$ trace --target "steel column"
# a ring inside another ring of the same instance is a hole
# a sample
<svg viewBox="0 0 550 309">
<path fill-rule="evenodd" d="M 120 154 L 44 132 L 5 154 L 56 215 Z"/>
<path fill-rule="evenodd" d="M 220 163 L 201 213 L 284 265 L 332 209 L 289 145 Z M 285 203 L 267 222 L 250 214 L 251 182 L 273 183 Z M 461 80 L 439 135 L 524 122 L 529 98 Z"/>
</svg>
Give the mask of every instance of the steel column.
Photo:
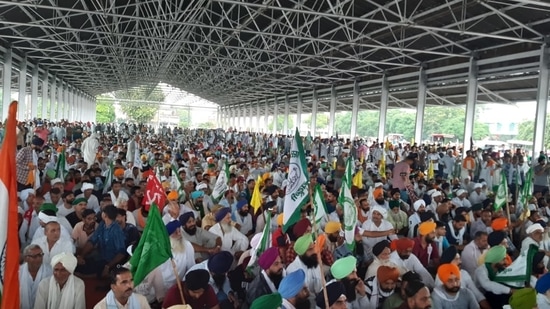
<svg viewBox="0 0 550 309">
<path fill-rule="evenodd" d="M 12 61 L 12 49 L 7 49 L 4 54 L 3 61 L 4 61 L 3 68 L 3 74 L 2 85 L 3 89 L 2 100 L 2 121 L 6 119 L 8 115 L 10 102 L 11 102 L 11 83 Z"/>
<path fill-rule="evenodd" d="M 427 88 L 426 83 L 427 83 L 425 69 L 421 67 L 419 74 L 418 97 L 417 101 L 416 120 L 415 129 L 414 142 L 420 145 L 422 142 L 422 132 L 426 99 Z"/>
<path fill-rule="evenodd" d="M 38 94 L 39 72 L 39 68 L 38 64 L 35 64 L 32 71 L 31 84 L 31 107 L 30 118 L 33 119 L 37 117 L 38 99 Z"/>
<path fill-rule="evenodd" d="M 288 135 L 289 133 L 289 125 L 288 121 L 289 115 L 289 109 L 290 101 L 288 95 L 289 94 L 285 94 L 285 106 L 284 113 L 283 130 L 283 135 Z"/>
<path fill-rule="evenodd" d="M 57 86 L 57 120 L 60 121 L 63 117 L 63 84 L 64 84 L 62 80 L 59 80 L 59 84 Z"/>
<path fill-rule="evenodd" d="M 263 128 L 262 129 L 261 131 L 262 133 L 266 133 L 268 132 L 269 114 L 269 104 L 267 98 L 265 101 L 264 107 L 265 113 L 263 117 L 263 123 L 260 122 L 260 104 L 258 104 L 258 115 L 259 127 Z"/>
<path fill-rule="evenodd" d="M 538 85 L 537 92 L 537 104 L 535 116 L 535 121 L 533 151 L 533 160 L 538 157 L 539 152 L 545 150 L 544 144 L 546 120 L 549 89 L 549 67 L 550 61 L 549 48 L 547 44 L 544 44 L 541 48 Z"/>
<path fill-rule="evenodd" d="M 242 108 L 244 107 L 240 106 L 237 111 L 238 115 L 238 126 L 237 126 L 239 131 L 241 131 L 243 127 L 242 122 L 243 111 Z"/>
<path fill-rule="evenodd" d="M 329 112 L 329 121 L 328 136 L 329 138 L 333 136 L 335 131 L 335 117 L 336 111 L 337 97 L 337 93 L 334 85 L 332 85 L 331 90 L 331 96 Z"/>
<path fill-rule="evenodd" d="M 463 150 L 469 150 L 474 146 L 467 147 L 470 143 L 470 139 L 473 139 L 474 122 L 477 97 L 478 89 L 478 82 L 477 78 L 478 72 L 477 60 L 473 57 L 471 57 L 468 75 L 467 102 L 466 101 L 465 120 L 463 146 Z M 466 157 L 466 151 L 463 151 L 463 156 Z"/>
<path fill-rule="evenodd" d="M 69 111 L 69 96 L 70 88 L 68 84 L 65 84 L 64 90 L 63 95 L 64 93 L 64 100 L 63 107 L 64 105 L 63 114 L 63 119 L 68 119 Z"/>
<path fill-rule="evenodd" d="M 385 132 L 387 116 L 388 105 L 389 97 L 389 83 L 385 74 L 382 79 L 381 100 L 379 115 L 379 119 L 378 138 L 379 142 L 384 141 Z"/>
<path fill-rule="evenodd" d="M 47 114 L 48 108 L 47 110 L 49 100 L 48 93 L 49 83 L 48 74 L 48 70 L 46 69 L 44 73 L 44 75 L 41 81 L 42 85 L 42 91 L 41 110 L 41 114 L 40 118 L 45 119 L 47 118 Z"/>
<path fill-rule="evenodd" d="M 262 125 L 261 127 L 260 116 L 260 101 L 258 100 L 256 107 L 256 132 L 264 132 L 263 127 Z M 266 113 L 265 118 L 267 118 L 267 114 Z"/>
<path fill-rule="evenodd" d="M 316 137 L 316 124 L 317 120 L 318 104 L 318 97 L 317 92 L 314 88 L 312 96 L 312 105 L 311 120 L 310 133 L 312 137 Z"/>
<path fill-rule="evenodd" d="M 272 132 L 273 134 L 277 134 L 278 111 L 278 100 L 275 96 L 274 102 L 274 106 L 273 123 Z M 268 122 L 266 118 L 266 126 Z M 265 128 L 267 129 L 267 127 Z M 267 132 L 267 130 L 265 131 Z"/>
<path fill-rule="evenodd" d="M 351 121 L 351 127 L 350 138 L 353 142 L 357 134 L 357 123 L 359 108 L 359 99 L 360 101 L 359 92 L 360 88 L 359 84 L 357 80 L 356 79 L 354 83 L 353 94 L 352 110 Z"/>
<path fill-rule="evenodd" d="M 57 88 L 56 83 L 56 79 L 55 74 L 52 78 L 50 86 L 50 110 L 49 119 L 53 121 L 57 120 L 56 111 L 56 105 L 57 105 L 55 96 Z"/>
<path fill-rule="evenodd" d="M 92 118 L 91 122 L 98 123 L 96 122 L 97 104 L 96 97 L 92 97 L 91 100 L 92 100 L 91 104 L 92 112 L 91 111 Z"/>
<path fill-rule="evenodd" d="M 254 132 L 258 129 L 256 127 L 255 129 L 253 123 L 254 107 L 254 103 L 252 102 L 250 102 L 249 110 L 248 121 L 248 127 L 250 132 Z"/>
<path fill-rule="evenodd" d="M 302 96 L 300 91 L 298 91 L 297 98 L 297 103 L 296 122 L 296 128 L 297 126 L 299 133 L 301 130 L 301 119 L 303 104 Z"/>
<path fill-rule="evenodd" d="M 25 55 L 20 63 L 19 78 L 18 83 L 19 81 L 18 94 L 18 119 L 25 120 L 27 119 L 26 93 L 26 87 L 27 59 Z"/>
</svg>

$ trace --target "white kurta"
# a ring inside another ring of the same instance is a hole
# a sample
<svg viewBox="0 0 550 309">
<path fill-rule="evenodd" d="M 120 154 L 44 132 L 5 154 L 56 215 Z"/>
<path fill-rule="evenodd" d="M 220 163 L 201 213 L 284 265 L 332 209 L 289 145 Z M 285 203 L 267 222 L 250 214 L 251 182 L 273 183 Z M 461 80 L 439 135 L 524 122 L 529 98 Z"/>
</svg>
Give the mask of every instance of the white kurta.
<svg viewBox="0 0 550 309">
<path fill-rule="evenodd" d="M 74 254 L 75 250 L 74 244 L 70 241 L 60 238 L 54 245 L 50 251 L 46 237 L 47 236 L 42 236 L 44 237 L 39 238 L 32 242 L 32 243 L 40 246 L 44 254 L 43 259 L 43 264 L 50 265 L 52 257 L 56 255 L 61 253 Z"/>
<path fill-rule="evenodd" d="M 60 308 L 58 304 L 52 307 L 48 307 L 48 297 L 49 293 L 50 277 L 47 277 L 41 281 L 39 285 L 35 302 L 34 309 L 86 309 L 85 296 L 85 287 L 84 282 L 80 279 L 74 276 L 74 302 L 75 306 L 72 308 Z M 62 296 L 67 290 L 65 286 L 61 291 L 61 295 L 58 296 L 58 301 L 61 301 Z"/>
<path fill-rule="evenodd" d="M 29 272 L 27 263 L 24 263 L 19 270 L 20 292 L 20 298 L 21 302 L 20 307 L 22 309 L 33 309 L 39 285 L 42 279 L 52 276 L 52 270 L 50 265 L 42 265 L 38 271 L 34 280 L 33 279 Z"/>
<path fill-rule="evenodd" d="M 194 250 L 192 245 L 188 240 L 182 239 L 185 248 L 183 252 L 173 253 L 173 259 L 177 269 L 179 278 L 183 278 L 188 270 L 195 264 Z M 160 266 L 160 267 L 164 281 L 164 286 L 167 291 L 172 286 L 176 283 L 176 279 L 173 268 L 171 260 L 167 260 L 167 261 Z"/>
<path fill-rule="evenodd" d="M 402 275 L 409 271 L 413 271 L 417 273 L 421 276 L 422 280 L 428 287 L 433 288 L 435 284 L 434 280 L 430 273 L 426 269 L 414 254 L 411 254 L 407 260 L 402 260 L 396 250 L 390 254 L 390 261 L 394 263 L 399 268 L 401 276 Z"/>
<path fill-rule="evenodd" d="M 234 254 L 236 252 L 243 251 L 247 250 L 249 245 L 249 241 L 247 237 L 235 228 L 232 226 L 231 231 L 227 232 L 228 231 L 223 232 L 221 227 L 219 223 L 217 223 L 209 229 L 209 233 L 210 232 L 222 238 L 222 242 L 221 251 L 228 251 Z"/>
</svg>

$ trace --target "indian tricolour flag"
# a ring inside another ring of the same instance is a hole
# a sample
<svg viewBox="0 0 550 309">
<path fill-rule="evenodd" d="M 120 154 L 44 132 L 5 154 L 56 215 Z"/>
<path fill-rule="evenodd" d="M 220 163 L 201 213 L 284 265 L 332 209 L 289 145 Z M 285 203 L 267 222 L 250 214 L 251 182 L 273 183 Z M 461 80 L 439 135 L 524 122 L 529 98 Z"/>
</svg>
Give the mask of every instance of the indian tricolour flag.
<svg viewBox="0 0 550 309">
<path fill-rule="evenodd" d="M 284 201 L 283 222 L 283 231 L 285 232 L 299 220 L 302 207 L 309 201 L 309 180 L 304 151 L 301 138 L 298 129 L 296 128 L 295 136 L 291 145 L 290 154 L 290 160 L 288 168 L 288 183 L 286 190 Z"/>
<path fill-rule="evenodd" d="M 344 227 L 345 241 L 349 248 L 353 250 L 355 243 L 355 230 L 357 223 L 357 209 L 353 197 L 351 193 L 352 179 L 352 158 L 348 157 L 346 164 L 346 167 L 344 175 L 342 179 L 342 185 L 339 196 L 338 201 L 342 208 L 344 213 Z"/>
<path fill-rule="evenodd" d="M 20 305 L 19 280 L 19 259 L 18 218 L 17 192 L 16 173 L 16 124 L 17 102 L 13 101 L 10 105 L 3 144 L 0 150 L 0 186 L 0 309 L 19 309 Z"/>
</svg>

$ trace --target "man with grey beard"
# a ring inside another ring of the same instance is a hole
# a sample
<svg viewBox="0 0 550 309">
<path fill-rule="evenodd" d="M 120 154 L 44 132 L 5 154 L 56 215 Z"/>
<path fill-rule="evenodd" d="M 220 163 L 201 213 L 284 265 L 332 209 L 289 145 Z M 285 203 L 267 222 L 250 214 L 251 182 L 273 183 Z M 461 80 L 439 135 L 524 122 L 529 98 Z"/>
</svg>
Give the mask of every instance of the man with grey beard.
<svg viewBox="0 0 550 309">
<path fill-rule="evenodd" d="M 191 267 L 195 264 L 194 257 L 195 252 L 191 243 L 182 237 L 181 224 L 177 219 L 168 223 L 166 226 L 167 231 L 169 235 L 173 258 L 179 278 L 182 278 Z M 167 290 L 176 283 L 177 278 L 175 276 L 171 261 L 169 260 L 160 266 L 165 285 L 165 289 Z"/>
</svg>

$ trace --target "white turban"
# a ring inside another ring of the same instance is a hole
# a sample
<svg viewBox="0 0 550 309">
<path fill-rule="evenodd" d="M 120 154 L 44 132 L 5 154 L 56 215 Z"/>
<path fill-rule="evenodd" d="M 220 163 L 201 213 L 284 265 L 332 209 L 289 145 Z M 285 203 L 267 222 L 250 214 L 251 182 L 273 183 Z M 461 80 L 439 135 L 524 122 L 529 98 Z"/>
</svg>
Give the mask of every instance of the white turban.
<svg viewBox="0 0 550 309">
<path fill-rule="evenodd" d="M 425 201 L 421 199 L 420 199 L 415 202 L 414 201 L 413 207 L 415 211 L 418 211 L 421 206 L 426 206 Z"/>
<path fill-rule="evenodd" d="M 474 189 L 479 189 L 477 188 L 481 189 L 483 185 L 481 183 L 477 183 L 474 185 Z"/>
<path fill-rule="evenodd" d="M 21 201 L 26 202 L 27 198 L 32 194 L 32 195 L 36 195 L 35 190 L 31 188 L 32 189 L 26 189 L 21 191 L 20 196 Z"/>
<path fill-rule="evenodd" d="M 40 212 L 39 213 L 37 218 L 45 224 L 46 224 L 50 222 L 58 222 L 57 216 L 51 216 L 44 214 L 46 213 Z"/>
<path fill-rule="evenodd" d="M 62 182 L 60 178 L 56 178 L 52 180 L 51 179 L 51 184 L 52 186 L 58 183 L 61 183 Z"/>
<path fill-rule="evenodd" d="M 383 218 L 386 218 L 387 212 L 388 211 L 384 208 L 378 205 L 374 205 L 376 206 L 371 207 L 371 213 L 375 211 L 376 211 L 381 214 Z"/>
<path fill-rule="evenodd" d="M 63 252 L 61 253 L 56 255 L 52 257 L 51 261 L 51 265 L 53 269 L 58 263 L 61 263 L 66 270 L 72 274 L 77 266 L 77 258 L 71 253 L 67 253 Z"/>
<path fill-rule="evenodd" d="M 534 232 L 539 231 L 543 232 L 544 230 L 544 229 L 541 224 L 537 223 L 536 223 L 534 224 L 533 224 L 526 229 L 526 233 L 529 234 L 533 233 Z"/>
</svg>

